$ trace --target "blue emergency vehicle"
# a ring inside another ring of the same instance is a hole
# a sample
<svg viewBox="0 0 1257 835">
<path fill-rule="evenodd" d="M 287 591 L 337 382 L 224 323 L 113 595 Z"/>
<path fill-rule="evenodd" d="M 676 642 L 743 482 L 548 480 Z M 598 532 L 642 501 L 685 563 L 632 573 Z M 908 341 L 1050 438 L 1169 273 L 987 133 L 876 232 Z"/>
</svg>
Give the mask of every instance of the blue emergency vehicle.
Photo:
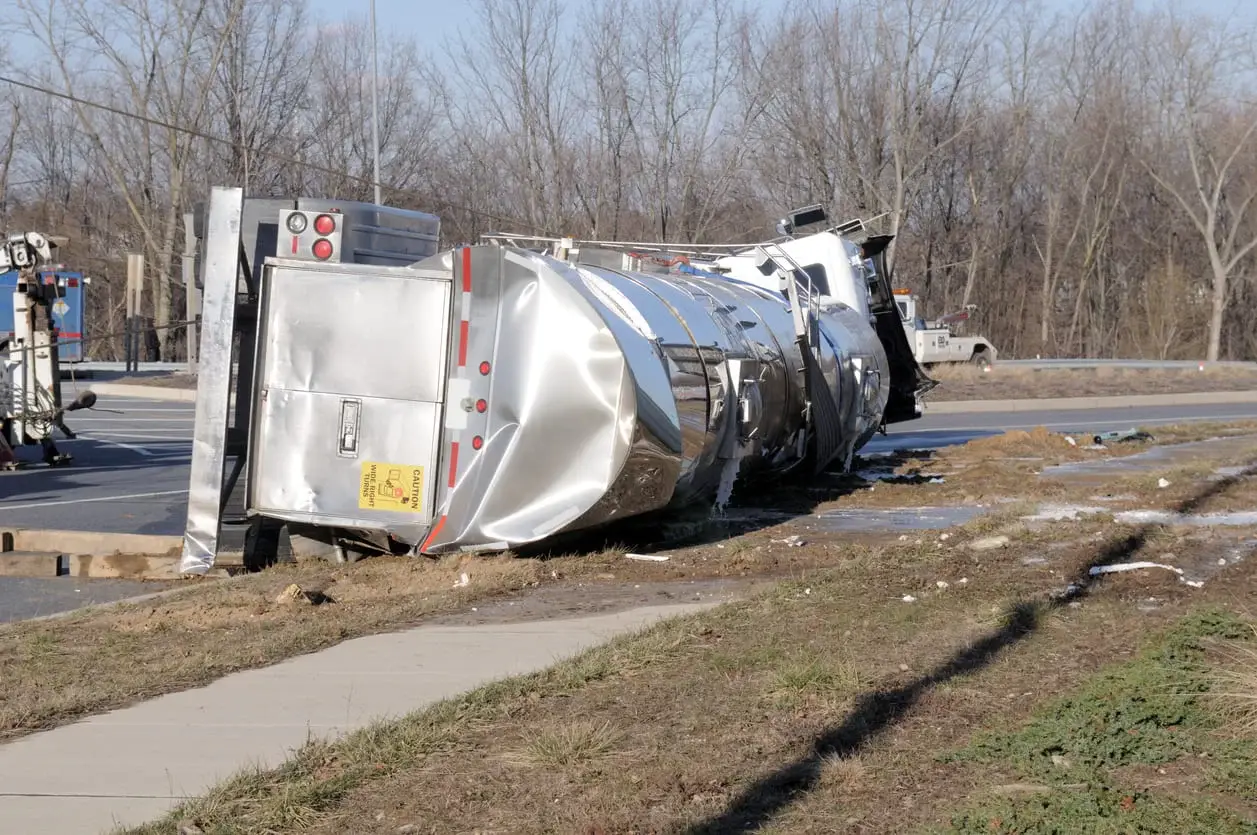
<svg viewBox="0 0 1257 835">
<path fill-rule="evenodd" d="M 82 341 L 85 337 L 85 289 L 86 281 L 81 273 L 65 269 L 60 265 L 39 270 L 40 279 L 46 283 L 57 282 L 59 296 L 52 309 L 53 323 L 58 330 L 59 348 L 59 362 L 64 363 L 73 363 L 85 360 L 85 349 Z M 6 342 L 14 337 L 14 313 L 12 295 L 16 290 L 18 274 L 15 270 L 0 275 L 0 341 Z"/>
</svg>

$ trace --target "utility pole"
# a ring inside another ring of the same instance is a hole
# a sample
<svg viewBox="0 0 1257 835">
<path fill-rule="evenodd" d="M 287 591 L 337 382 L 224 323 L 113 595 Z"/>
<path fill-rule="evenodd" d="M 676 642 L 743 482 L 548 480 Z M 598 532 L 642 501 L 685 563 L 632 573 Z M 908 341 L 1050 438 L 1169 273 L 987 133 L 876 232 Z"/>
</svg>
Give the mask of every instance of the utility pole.
<svg viewBox="0 0 1257 835">
<path fill-rule="evenodd" d="M 379 157 L 380 152 L 379 133 L 378 94 L 378 65 L 376 11 L 376 5 L 375 0 L 370 0 L 370 11 L 371 45 L 373 68 L 371 83 L 372 103 L 373 159 L 373 171 L 374 201 L 377 206 L 381 204 L 380 168 Z"/>
<path fill-rule="evenodd" d="M 126 323 L 126 329 L 124 356 L 127 373 L 138 371 L 139 355 L 142 327 L 141 323 L 144 258 L 143 254 L 127 254 Z"/>
<path fill-rule="evenodd" d="M 186 353 L 189 374 L 197 373 L 198 330 L 196 318 L 200 310 L 199 293 L 195 283 L 196 265 L 196 239 L 194 227 L 194 215 L 187 212 L 184 216 L 185 234 L 185 243 L 182 261 L 182 269 L 185 292 L 185 313 Z"/>
</svg>

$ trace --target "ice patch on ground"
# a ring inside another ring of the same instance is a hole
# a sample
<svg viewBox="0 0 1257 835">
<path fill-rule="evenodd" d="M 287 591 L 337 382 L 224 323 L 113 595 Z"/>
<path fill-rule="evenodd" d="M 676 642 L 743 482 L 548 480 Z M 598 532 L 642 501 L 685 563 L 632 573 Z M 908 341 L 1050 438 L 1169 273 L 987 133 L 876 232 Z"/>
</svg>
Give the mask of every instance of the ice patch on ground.
<svg viewBox="0 0 1257 835">
<path fill-rule="evenodd" d="M 1257 526 L 1257 511 L 1248 511 L 1224 513 L 1196 514 L 1183 514 L 1174 512 L 1155 510 L 1131 510 L 1114 513 L 1115 521 L 1124 524 L 1157 524 L 1189 526 Z"/>
<path fill-rule="evenodd" d="M 1076 521 L 1085 516 L 1108 512 L 1107 508 L 1091 506 L 1051 505 L 1043 505 L 1032 515 L 1023 517 L 1023 521 Z"/>
</svg>

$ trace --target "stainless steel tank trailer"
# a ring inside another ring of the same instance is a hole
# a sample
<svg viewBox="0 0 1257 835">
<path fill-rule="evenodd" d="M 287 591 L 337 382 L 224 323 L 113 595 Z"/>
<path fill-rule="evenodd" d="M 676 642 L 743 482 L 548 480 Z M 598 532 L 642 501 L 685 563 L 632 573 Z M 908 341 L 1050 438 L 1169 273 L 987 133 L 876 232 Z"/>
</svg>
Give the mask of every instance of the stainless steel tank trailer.
<svg viewBox="0 0 1257 835">
<path fill-rule="evenodd" d="M 423 554 L 498 551 L 648 513 L 700 502 L 723 505 L 739 481 L 764 474 L 817 473 L 837 462 L 842 467 L 884 424 L 919 416 L 918 396 L 930 383 L 912 357 L 880 259 L 889 238 L 870 236 L 852 246 L 856 256 L 832 266 L 824 294 L 788 252 L 788 240 L 731 248 L 770 283 L 740 280 L 681 257 L 626 244 L 535 238 L 524 244 L 489 235 L 482 243 L 438 252 L 439 218 L 381 206 L 321 200 L 245 200 L 240 189 L 216 188 L 201 215 L 203 326 L 183 572 L 206 573 L 232 533 L 245 529 L 246 564 L 264 564 L 277 527 L 286 526 L 296 550 L 342 559 L 365 553 Z M 850 243 L 842 228 L 820 231 Z"/>
</svg>

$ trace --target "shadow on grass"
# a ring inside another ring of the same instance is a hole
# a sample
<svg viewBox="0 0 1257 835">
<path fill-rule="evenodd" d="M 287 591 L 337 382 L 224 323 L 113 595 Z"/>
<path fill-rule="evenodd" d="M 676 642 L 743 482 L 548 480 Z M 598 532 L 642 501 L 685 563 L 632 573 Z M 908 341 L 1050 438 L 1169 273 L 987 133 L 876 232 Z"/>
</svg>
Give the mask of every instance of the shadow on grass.
<svg viewBox="0 0 1257 835">
<path fill-rule="evenodd" d="M 819 734 L 807 754 L 760 779 L 732 801 L 722 814 L 686 829 L 690 835 L 724 835 L 756 831 L 817 786 L 826 758 L 853 756 L 911 711 L 922 696 L 934 686 L 980 670 L 993 662 L 1002 653 L 1034 635 L 1046 614 L 1088 597 L 1098 580 L 1089 574 L 1093 567 L 1129 561 L 1142 550 L 1151 534 L 1162 526 L 1149 524 L 1138 528 L 1129 536 L 1103 550 L 1080 571 L 1065 593 L 1044 602 L 1020 601 L 1006 615 L 1003 626 L 942 663 L 927 674 L 898 687 L 863 694 L 842 723 Z M 1176 510 L 1183 515 L 1199 511 L 1210 500 L 1257 473 L 1257 466 L 1250 465 L 1238 474 L 1207 485 L 1197 495 L 1179 504 Z"/>
</svg>

